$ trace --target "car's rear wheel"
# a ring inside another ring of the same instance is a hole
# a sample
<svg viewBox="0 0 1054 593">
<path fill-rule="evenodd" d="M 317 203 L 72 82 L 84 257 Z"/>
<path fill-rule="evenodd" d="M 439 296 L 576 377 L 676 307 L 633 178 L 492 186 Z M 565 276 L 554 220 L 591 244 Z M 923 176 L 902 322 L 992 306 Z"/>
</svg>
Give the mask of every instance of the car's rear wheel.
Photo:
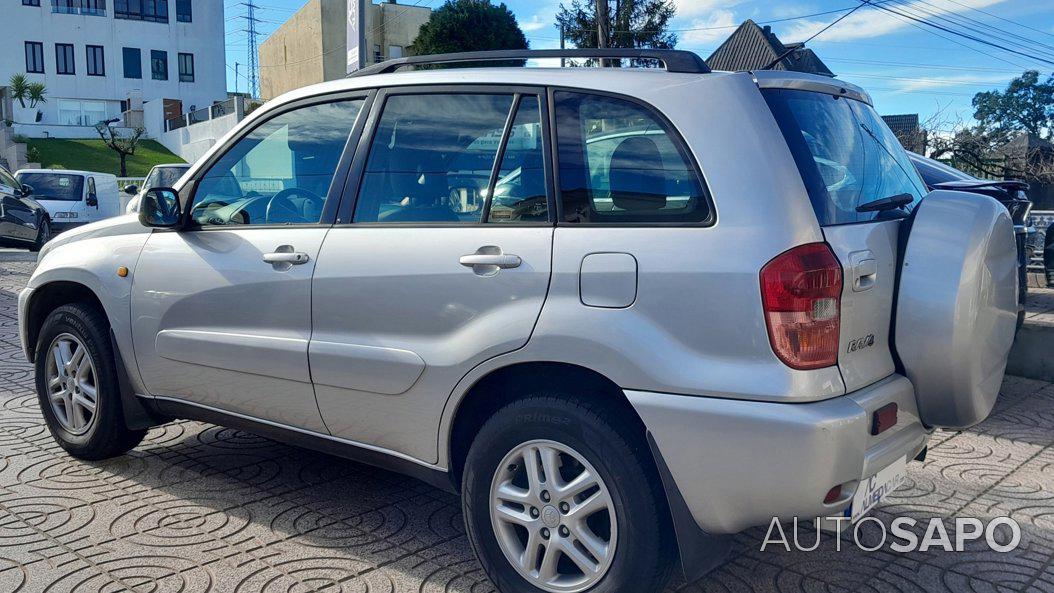
<svg viewBox="0 0 1054 593">
<path fill-rule="evenodd" d="M 660 481 L 645 445 L 632 437 L 636 430 L 605 408 L 554 397 L 538 397 L 515 402 L 498 411 L 482 428 L 469 450 L 463 481 L 463 506 L 470 540 L 486 571 L 499 590 L 507 593 L 660 592 L 668 577 L 673 548 Z"/>
<path fill-rule="evenodd" d="M 116 369 L 105 316 L 94 308 L 86 305 L 75 304 L 58 307 L 44 321 L 37 343 L 35 366 L 38 397 L 41 410 L 50 431 L 57 442 L 74 457 L 90 460 L 103 459 L 123 454 L 140 442 L 147 431 L 128 429 L 125 423 Z"/>
</svg>

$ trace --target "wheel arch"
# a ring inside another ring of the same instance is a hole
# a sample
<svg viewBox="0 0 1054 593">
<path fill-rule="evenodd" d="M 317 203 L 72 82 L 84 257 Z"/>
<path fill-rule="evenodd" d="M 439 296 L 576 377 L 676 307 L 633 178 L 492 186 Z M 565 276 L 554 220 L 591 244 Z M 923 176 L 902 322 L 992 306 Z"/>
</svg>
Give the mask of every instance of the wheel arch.
<svg viewBox="0 0 1054 593">
<path fill-rule="evenodd" d="M 105 308 L 95 291 L 83 283 L 69 280 L 54 280 L 34 288 L 26 309 L 27 351 L 31 362 L 35 360 L 36 352 L 36 343 L 45 319 L 50 312 L 63 305 L 77 303 L 85 303 L 89 304 L 105 314 Z"/>
<path fill-rule="evenodd" d="M 456 403 L 446 435 L 445 450 L 453 486 L 459 491 L 466 457 L 474 436 L 486 421 L 498 410 L 511 402 L 541 393 L 599 403 L 613 407 L 637 429 L 642 443 L 646 441 L 646 427 L 621 388 L 603 374 L 578 364 L 550 361 L 524 361 L 506 365 L 489 371 L 474 382 Z"/>
</svg>

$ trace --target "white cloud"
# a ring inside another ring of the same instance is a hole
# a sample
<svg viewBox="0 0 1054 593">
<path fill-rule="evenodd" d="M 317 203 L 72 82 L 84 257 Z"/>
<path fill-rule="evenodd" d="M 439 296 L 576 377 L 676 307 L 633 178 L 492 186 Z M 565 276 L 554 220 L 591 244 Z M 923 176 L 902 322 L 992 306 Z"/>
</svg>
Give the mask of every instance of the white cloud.
<svg viewBox="0 0 1054 593">
<path fill-rule="evenodd" d="M 686 28 L 691 30 L 679 31 L 680 42 L 690 46 L 697 45 L 711 44 L 715 42 L 724 40 L 740 24 L 733 11 L 724 9 L 716 9 L 710 11 L 706 17 L 692 20 Z"/>
<path fill-rule="evenodd" d="M 525 33 L 529 33 L 541 30 L 552 26 L 555 21 L 555 16 L 551 15 L 547 15 L 550 17 L 546 21 L 544 16 L 540 14 L 534 14 L 530 20 L 519 22 L 520 27 Z"/>
<path fill-rule="evenodd" d="M 897 80 L 895 84 L 897 90 L 904 92 L 939 89 L 948 87 L 967 86 L 975 87 L 984 86 L 996 86 L 1007 83 L 1014 76 L 1010 75 L 985 75 L 967 74 L 968 75 L 934 76 Z"/>
<path fill-rule="evenodd" d="M 877 8 L 865 7 L 858 10 L 827 31 L 819 38 L 828 41 L 847 41 L 878 37 L 897 32 L 915 25 L 926 27 L 908 19 Z M 961 0 L 957 3 L 937 4 L 922 0 L 914 0 L 908 3 L 891 5 L 895 10 L 932 21 L 935 15 L 946 15 L 967 12 L 972 8 L 983 8 L 1004 2 L 1007 0 Z M 781 39 L 790 42 L 803 40 L 816 33 L 835 20 L 839 14 L 822 20 L 806 20 L 796 21 L 779 33 Z"/>
</svg>

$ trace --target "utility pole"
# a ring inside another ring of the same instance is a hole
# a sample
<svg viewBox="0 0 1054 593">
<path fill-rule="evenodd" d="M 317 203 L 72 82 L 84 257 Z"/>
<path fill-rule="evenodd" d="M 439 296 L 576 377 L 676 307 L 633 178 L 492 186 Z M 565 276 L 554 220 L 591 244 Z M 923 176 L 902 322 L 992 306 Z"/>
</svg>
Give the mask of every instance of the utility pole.
<svg viewBox="0 0 1054 593">
<path fill-rule="evenodd" d="M 565 49 L 565 27 L 562 23 L 560 26 L 560 48 L 561 50 Z M 566 59 L 561 56 L 561 66 L 562 68 L 566 66 Z"/>
<path fill-rule="evenodd" d="M 243 18 L 246 22 L 246 29 L 244 29 L 248 37 L 248 62 L 247 66 L 248 70 L 249 92 L 252 98 L 257 98 L 259 95 L 258 64 L 258 32 L 255 24 L 261 21 L 255 17 L 255 10 L 260 7 L 253 0 L 241 3 L 241 5 L 246 7 L 246 14 Z"/>
<path fill-rule="evenodd" d="M 239 71 L 240 63 L 236 62 L 235 65 L 235 94 L 239 93 L 238 92 L 239 86 L 238 76 L 239 78 Z"/>
<path fill-rule="evenodd" d="M 598 49 L 605 49 L 609 47 L 609 41 L 608 0 L 596 0 L 596 11 L 598 30 Z M 608 66 L 608 60 L 601 58 L 601 66 Z"/>
</svg>

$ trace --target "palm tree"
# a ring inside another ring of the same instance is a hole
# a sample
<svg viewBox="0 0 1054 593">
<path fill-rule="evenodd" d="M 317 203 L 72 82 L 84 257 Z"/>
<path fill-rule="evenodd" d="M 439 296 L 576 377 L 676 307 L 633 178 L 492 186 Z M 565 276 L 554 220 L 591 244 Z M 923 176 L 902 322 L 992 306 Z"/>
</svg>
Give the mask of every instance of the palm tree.
<svg viewBox="0 0 1054 593">
<path fill-rule="evenodd" d="M 18 73 L 11 76 L 9 83 L 9 90 L 12 98 L 18 101 L 22 108 L 26 107 L 25 100 L 29 98 L 30 90 L 29 88 L 30 84 L 25 74 Z"/>
<path fill-rule="evenodd" d="M 32 108 L 37 106 L 38 104 L 46 102 L 46 88 L 44 84 L 40 82 L 32 82 L 27 85 L 28 91 L 28 97 L 30 101 L 30 107 Z"/>
</svg>

